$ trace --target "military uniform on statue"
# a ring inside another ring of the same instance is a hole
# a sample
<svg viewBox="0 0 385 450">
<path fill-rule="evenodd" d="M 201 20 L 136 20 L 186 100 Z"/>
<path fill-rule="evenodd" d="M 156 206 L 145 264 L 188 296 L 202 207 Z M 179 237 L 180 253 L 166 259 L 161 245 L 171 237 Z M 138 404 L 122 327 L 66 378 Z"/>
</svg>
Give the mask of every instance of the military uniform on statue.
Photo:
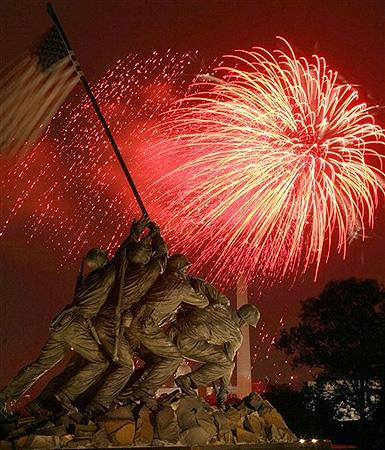
<svg viewBox="0 0 385 450">
<path fill-rule="evenodd" d="M 126 332 L 134 345 L 144 347 L 152 356 L 153 364 L 149 366 L 143 376 L 132 386 L 127 391 L 123 390 L 119 398 L 122 402 L 131 399 L 148 399 L 154 395 L 156 391 L 176 370 L 183 358 L 176 345 L 172 343 L 167 334 L 162 328 L 173 320 L 177 311 L 183 304 L 198 308 L 205 308 L 209 303 L 206 296 L 195 291 L 190 284 L 187 277 L 187 270 L 190 263 L 183 255 L 175 254 L 168 259 L 165 274 L 161 275 L 142 300 L 130 328 Z"/>
</svg>

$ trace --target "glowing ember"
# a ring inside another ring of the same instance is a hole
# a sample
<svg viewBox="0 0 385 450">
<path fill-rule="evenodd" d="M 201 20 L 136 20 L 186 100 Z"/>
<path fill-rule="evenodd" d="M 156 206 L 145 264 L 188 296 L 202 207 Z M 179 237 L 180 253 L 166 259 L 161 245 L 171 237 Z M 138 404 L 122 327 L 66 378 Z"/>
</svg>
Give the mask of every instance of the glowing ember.
<svg viewBox="0 0 385 450">
<path fill-rule="evenodd" d="M 195 256 L 197 269 L 211 264 L 211 279 L 226 285 L 243 273 L 249 281 L 259 276 L 273 280 L 280 279 L 289 274 L 297 275 L 313 264 L 316 277 L 322 259 L 327 260 L 333 247 L 345 257 L 348 242 L 357 229 L 364 235 L 366 226 L 372 227 L 379 194 L 384 192 L 381 156 L 375 150 L 377 144 L 385 144 L 384 132 L 375 122 L 367 105 L 359 101 L 357 92 L 352 86 L 339 82 L 337 72 L 328 69 L 324 59 L 314 55 L 310 62 L 303 58 L 297 58 L 288 43 L 288 50 L 270 53 L 258 47 L 249 52 L 241 51 L 228 58 L 228 67 L 220 66 L 211 77 L 198 77 L 191 93 L 166 117 L 163 127 L 168 141 L 155 147 L 152 165 L 157 161 L 165 175 L 155 185 L 157 195 L 163 188 L 163 217 L 174 217 L 180 229 L 178 248 Z"/>
<path fill-rule="evenodd" d="M 190 54 L 154 54 L 146 59 L 134 54 L 121 61 L 94 87 L 97 98 L 111 126 L 152 218 L 160 223 L 174 249 L 187 252 L 198 271 L 211 267 L 210 278 L 223 285 L 230 284 L 242 273 L 250 280 L 259 277 L 270 282 L 289 274 L 304 271 L 313 263 L 317 274 L 322 257 L 327 258 L 333 246 L 345 256 L 347 245 L 359 234 L 364 238 L 367 226 L 373 226 L 373 215 L 381 185 L 381 157 L 375 151 L 375 143 L 384 144 L 384 132 L 375 124 L 368 108 L 357 100 L 358 94 L 351 86 L 339 83 L 337 74 L 327 69 L 324 59 L 315 56 L 311 64 L 294 56 L 289 47 L 287 54 L 278 51 L 272 55 L 261 49 L 240 53 L 230 59 L 234 64 L 227 68 L 223 66 L 213 73 L 199 74 L 190 94 L 166 119 L 161 130 L 156 126 L 156 139 L 166 131 L 168 139 L 150 149 L 148 128 L 158 123 L 159 115 L 183 95 L 192 76 L 200 71 Z M 29 238 L 43 236 L 47 246 L 62 252 L 65 263 L 74 259 L 91 246 L 100 245 L 113 251 L 127 231 L 130 218 L 139 212 L 88 100 L 84 99 L 74 108 L 71 103 L 61 110 L 46 137 L 27 158 L 15 166 L 1 166 L 1 179 L 3 192 L 1 236 L 22 223 Z"/>
<path fill-rule="evenodd" d="M 9 233 L 22 226 L 29 240 L 42 237 L 47 247 L 58 252 L 66 265 L 79 258 L 79 254 L 96 244 L 113 251 L 128 231 L 130 221 L 134 215 L 140 215 L 136 203 L 89 101 L 80 90 L 76 97 L 61 109 L 52 122 L 48 133 L 27 157 L 18 163 L 3 161 L 0 165 L 0 181 L 3 194 L 0 235 L 9 240 Z M 146 130 L 177 99 L 183 96 L 197 69 L 194 65 L 195 53 L 178 54 L 168 51 L 164 53 L 155 52 L 147 58 L 139 55 L 131 55 L 119 61 L 93 88 L 98 101 L 111 127 L 136 182 L 141 186 L 141 174 L 135 166 L 139 157 L 138 145 L 147 140 Z"/>
</svg>

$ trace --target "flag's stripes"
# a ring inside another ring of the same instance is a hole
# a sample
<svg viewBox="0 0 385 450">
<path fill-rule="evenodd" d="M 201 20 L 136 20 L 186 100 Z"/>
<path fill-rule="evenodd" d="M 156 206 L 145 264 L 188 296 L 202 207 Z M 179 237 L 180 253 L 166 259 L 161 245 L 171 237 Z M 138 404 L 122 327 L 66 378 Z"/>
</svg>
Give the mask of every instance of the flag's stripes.
<svg viewBox="0 0 385 450">
<path fill-rule="evenodd" d="M 0 100 L 4 92 L 3 90 L 17 73 L 24 67 L 29 63 L 30 57 L 25 57 L 21 58 L 18 58 L 11 63 L 0 71 Z"/>
<path fill-rule="evenodd" d="M 26 106 L 20 105 L 20 112 L 14 122 L 15 123 L 14 134 L 20 126 L 20 122 L 25 124 L 19 132 L 15 141 L 15 148 L 17 148 L 25 142 L 33 143 L 38 138 L 62 103 L 73 88 L 78 80 L 74 73 L 72 66 L 68 66 L 68 61 L 63 60 L 55 64 L 58 68 L 48 77 L 39 75 L 34 79 L 35 93 Z M 35 111 L 34 117 L 29 117 L 29 110 Z"/>
<path fill-rule="evenodd" d="M 74 70 L 69 56 L 60 59 L 56 58 L 56 62 L 46 65 L 43 70 L 41 56 L 29 55 L 18 61 L 0 73 L 0 153 L 10 156 L 24 153 L 32 146 L 45 130 L 49 122 L 77 83 L 79 79 Z M 47 55 L 52 57 L 52 53 Z"/>
</svg>

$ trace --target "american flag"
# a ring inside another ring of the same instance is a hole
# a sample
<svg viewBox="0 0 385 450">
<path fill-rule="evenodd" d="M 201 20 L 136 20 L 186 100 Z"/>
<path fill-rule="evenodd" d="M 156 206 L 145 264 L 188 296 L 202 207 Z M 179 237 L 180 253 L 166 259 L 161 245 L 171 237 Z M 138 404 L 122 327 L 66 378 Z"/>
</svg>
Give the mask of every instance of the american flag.
<svg viewBox="0 0 385 450">
<path fill-rule="evenodd" d="M 24 57 L 4 69 L 0 73 L 0 154 L 9 157 L 16 155 L 24 155 L 33 145 L 43 133 L 51 120 L 79 80 L 79 78 L 74 69 L 69 55 L 55 26 L 47 35 L 42 43 L 35 53 Z"/>
</svg>

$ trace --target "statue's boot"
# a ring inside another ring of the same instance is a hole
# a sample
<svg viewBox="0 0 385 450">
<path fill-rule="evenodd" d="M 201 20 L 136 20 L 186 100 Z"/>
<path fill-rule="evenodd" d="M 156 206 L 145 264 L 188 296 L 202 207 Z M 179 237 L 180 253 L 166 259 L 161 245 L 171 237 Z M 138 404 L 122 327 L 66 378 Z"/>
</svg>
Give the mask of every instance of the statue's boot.
<svg viewBox="0 0 385 450">
<path fill-rule="evenodd" d="M 89 402 L 83 414 L 86 417 L 90 419 L 94 419 L 107 413 L 110 409 L 110 407 L 108 407 L 97 402 L 93 401 Z"/>
<path fill-rule="evenodd" d="M 44 407 L 43 405 L 36 400 L 33 400 L 25 405 L 25 409 L 31 414 L 35 416 L 42 416 L 46 417 L 54 414 L 53 413 L 53 412 Z"/>
<path fill-rule="evenodd" d="M 136 401 L 140 401 L 142 403 L 148 408 L 151 410 L 153 410 L 157 409 L 158 405 L 158 404 L 155 398 L 148 393 L 140 389 L 138 389 L 134 392 L 133 396 Z"/>
<path fill-rule="evenodd" d="M 70 399 L 63 393 L 56 393 L 54 397 L 60 404 L 63 409 L 64 410 L 70 413 L 78 413 L 78 409 L 74 406 Z"/>
<path fill-rule="evenodd" d="M 216 404 L 218 408 L 224 410 L 225 408 L 225 402 L 227 397 L 227 393 L 225 392 L 221 392 L 216 395 Z"/>
<path fill-rule="evenodd" d="M 186 375 L 182 375 L 178 377 L 175 379 L 175 383 L 181 390 L 181 391 L 189 396 L 194 396 L 196 397 L 197 395 L 192 386 L 192 381 L 190 377 L 189 377 L 187 373 Z"/>
<path fill-rule="evenodd" d="M 153 410 L 157 409 L 158 405 L 157 401 L 153 397 L 152 395 L 137 387 L 136 385 L 131 388 L 127 389 L 119 395 L 118 400 L 114 403 L 118 406 L 123 406 L 139 402 L 143 403 L 146 406 L 150 409 Z"/>
</svg>

